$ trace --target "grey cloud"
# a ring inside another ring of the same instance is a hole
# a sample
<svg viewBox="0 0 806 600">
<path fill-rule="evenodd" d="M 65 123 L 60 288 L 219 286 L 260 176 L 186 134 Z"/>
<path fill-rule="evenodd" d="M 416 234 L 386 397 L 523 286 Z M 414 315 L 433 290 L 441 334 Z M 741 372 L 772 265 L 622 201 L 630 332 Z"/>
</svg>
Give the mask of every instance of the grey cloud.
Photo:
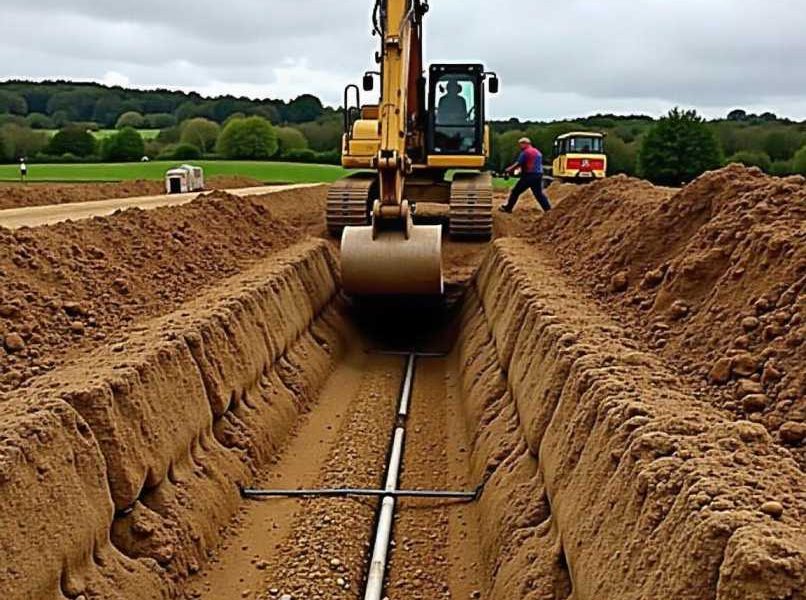
<svg viewBox="0 0 806 600">
<path fill-rule="evenodd" d="M 800 0 L 769 0 L 761 11 L 756 0 L 569 0 L 553 3 L 516 0 L 433 0 L 427 26 L 427 49 L 431 61 L 481 61 L 501 73 L 504 93 L 491 104 L 494 115 L 548 118 L 604 111 L 660 113 L 675 104 L 697 107 L 712 115 L 739 105 L 806 118 L 806 35 L 806 14 Z M 194 88 L 213 93 L 232 91 L 273 96 L 315 91 L 332 103 L 338 102 L 343 85 L 370 67 L 376 40 L 369 36 L 371 0 L 195 0 L 120 2 L 105 0 L 36 0 L 25 3 L 0 0 L 0 72 L 3 76 L 103 78 L 117 72 L 136 85 Z"/>
</svg>

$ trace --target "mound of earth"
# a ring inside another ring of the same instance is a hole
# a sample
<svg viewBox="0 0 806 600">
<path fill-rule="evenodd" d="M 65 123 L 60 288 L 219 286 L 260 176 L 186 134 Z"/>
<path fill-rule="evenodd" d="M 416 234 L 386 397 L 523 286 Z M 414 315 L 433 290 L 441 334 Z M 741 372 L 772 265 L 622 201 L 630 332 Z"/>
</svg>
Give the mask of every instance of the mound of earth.
<svg viewBox="0 0 806 600">
<path fill-rule="evenodd" d="M 160 181 L 137 180 L 124 182 L 107 183 L 63 184 L 32 183 L 26 184 L 0 184 L 0 210 L 34 206 L 41 206 L 133 197 L 158 195 L 165 193 L 165 184 Z M 250 177 L 234 176 L 217 176 L 207 179 L 207 189 L 229 189 L 259 186 L 263 183 Z"/>
<path fill-rule="evenodd" d="M 208 285 L 236 273 L 255 262 L 323 228 L 325 188 L 286 191 L 266 197 L 237 198 L 218 191 L 186 205 L 149 211 L 129 210 L 109 217 L 13 231 L 0 229 L 0 391 L 11 390 L 32 377 L 52 369 L 66 352 L 105 342 L 136 319 L 170 312 Z"/>
<path fill-rule="evenodd" d="M 627 317 L 656 349 L 702 383 L 705 391 L 716 403 L 739 418 L 761 423 L 783 444 L 795 449 L 804 465 L 803 441 L 806 436 L 806 327 L 802 318 L 806 302 L 806 178 L 772 178 L 755 169 L 732 165 L 721 170 L 707 173 L 682 190 L 673 191 L 621 176 L 575 191 L 549 215 L 533 224 L 528 235 L 556 256 L 566 272 L 592 289 L 600 299 Z"/>
</svg>

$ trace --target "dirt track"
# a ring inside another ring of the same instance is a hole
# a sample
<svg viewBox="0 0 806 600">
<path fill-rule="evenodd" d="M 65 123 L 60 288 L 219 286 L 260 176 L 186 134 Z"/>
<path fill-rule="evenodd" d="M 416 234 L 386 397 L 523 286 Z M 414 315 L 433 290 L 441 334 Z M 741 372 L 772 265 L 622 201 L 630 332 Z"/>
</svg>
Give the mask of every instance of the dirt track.
<svg viewBox="0 0 806 600">
<path fill-rule="evenodd" d="M 136 180 L 137 181 L 110 183 L 84 183 L 64 184 L 42 183 L 0 183 L 0 210 L 41 206 L 51 206 L 60 204 L 79 203 L 115 199 L 161 195 L 165 193 L 165 185 L 162 181 Z M 207 181 L 208 190 L 221 190 L 261 186 L 263 182 L 252 178 L 239 176 L 214 176 Z"/>
<path fill-rule="evenodd" d="M 494 246 L 448 243 L 445 249 L 451 304 L 428 321 L 416 312 L 355 311 L 339 294 L 336 247 L 309 239 L 324 233 L 322 189 L 243 199 L 220 195 L 187 205 L 3 234 L 0 377 L 0 500 L 7 509 L 0 515 L 0 580 L 8 598 L 289 598 L 359 598 L 376 503 L 368 500 L 242 501 L 238 487 L 379 486 L 404 362 L 373 350 L 410 347 L 449 352 L 445 357 L 418 361 L 402 487 L 466 490 L 486 484 L 478 504 L 404 500 L 399 507 L 387 592 L 389 598 L 590 599 L 803 599 L 806 586 L 806 478 L 803 471 L 803 323 L 803 180 L 775 180 L 733 168 L 707 176 L 680 194 L 619 178 L 587 188 L 553 187 L 557 210 L 545 219 L 526 200 L 515 216 L 495 215 L 499 241 Z M 719 356 L 727 356 L 727 379 L 713 376 Z"/>
<path fill-rule="evenodd" d="M 38 206 L 0 210 L 0 226 L 9 229 L 19 229 L 25 227 L 36 227 L 64 222 L 70 220 L 74 221 L 108 216 L 116 212 L 133 209 L 150 210 L 163 207 L 178 206 L 189 203 L 199 197 L 198 192 L 184 194 L 141 196 L 100 200 L 95 201 L 66 203 L 58 205 Z M 289 185 L 285 186 L 265 186 L 236 188 L 222 191 L 222 193 L 237 197 L 263 196 L 283 191 L 313 187 L 308 185 Z"/>
</svg>

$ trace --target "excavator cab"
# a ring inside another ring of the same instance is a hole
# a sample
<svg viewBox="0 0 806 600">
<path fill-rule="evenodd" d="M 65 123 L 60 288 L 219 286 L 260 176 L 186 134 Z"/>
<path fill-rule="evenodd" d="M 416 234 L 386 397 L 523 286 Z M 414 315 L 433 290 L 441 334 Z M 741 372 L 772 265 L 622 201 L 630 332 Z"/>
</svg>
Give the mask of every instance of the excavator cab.
<svg viewBox="0 0 806 600">
<path fill-rule="evenodd" d="M 498 93 L 498 78 L 479 64 L 435 64 L 426 70 L 423 58 L 423 20 L 429 9 L 427 0 L 375 0 L 373 19 L 374 33 L 381 38 L 381 49 L 375 56 L 381 70 L 366 72 L 361 86 L 369 92 L 380 78 L 380 102 L 363 106 L 359 86 L 348 85 L 345 92 L 342 166 L 357 171 L 332 186 L 328 195 L 326 220 L 329 233 L 341 239 L 342 280 L 344 291 L 353 296 L 442 296 L 444 289 L 442 273 L 442 234 L 445 223 L 450 237 L 486 241 L 492 237 L 492 177 L 485 171 L 490 151 L 489 129 L 485 122 L 485 93 Z"/>
<path fill-rule="evenodd" d="M 485 126 L 484 85 L 485 73 L 482 65 L 433 65 L 430 69 L 428 148 L 428 155 L 445 156 L 484 156 Z"/>
</svg>

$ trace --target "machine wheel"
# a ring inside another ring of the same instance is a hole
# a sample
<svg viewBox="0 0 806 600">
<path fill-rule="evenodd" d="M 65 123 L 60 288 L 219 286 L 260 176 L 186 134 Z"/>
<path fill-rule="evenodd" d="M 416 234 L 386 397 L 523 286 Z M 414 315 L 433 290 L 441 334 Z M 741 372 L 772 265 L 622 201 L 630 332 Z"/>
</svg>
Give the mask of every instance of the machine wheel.
<svg viewBox="0 0 806 600">
<path fill-rule="evenodd" d="M 493 221 L 492 207 L 493 199 L 493 191 L 492 176 L 488 173 L 456 173 L 451 188 L 449 232 L 452 238 L 478 239 L 488 240 L 492 237 Z"/>
<path fill-rule="evenodd" d="M 370 225 L 370 198 L 373 187 L 377 181 L 377 175 L 369 173 L 359 173 L 338 181 L 333 184 L 328 192 L 326 214 L 326 221 L 328 232 L 335 237 L 340 237 L 345 227 Z"/>
</svg>

